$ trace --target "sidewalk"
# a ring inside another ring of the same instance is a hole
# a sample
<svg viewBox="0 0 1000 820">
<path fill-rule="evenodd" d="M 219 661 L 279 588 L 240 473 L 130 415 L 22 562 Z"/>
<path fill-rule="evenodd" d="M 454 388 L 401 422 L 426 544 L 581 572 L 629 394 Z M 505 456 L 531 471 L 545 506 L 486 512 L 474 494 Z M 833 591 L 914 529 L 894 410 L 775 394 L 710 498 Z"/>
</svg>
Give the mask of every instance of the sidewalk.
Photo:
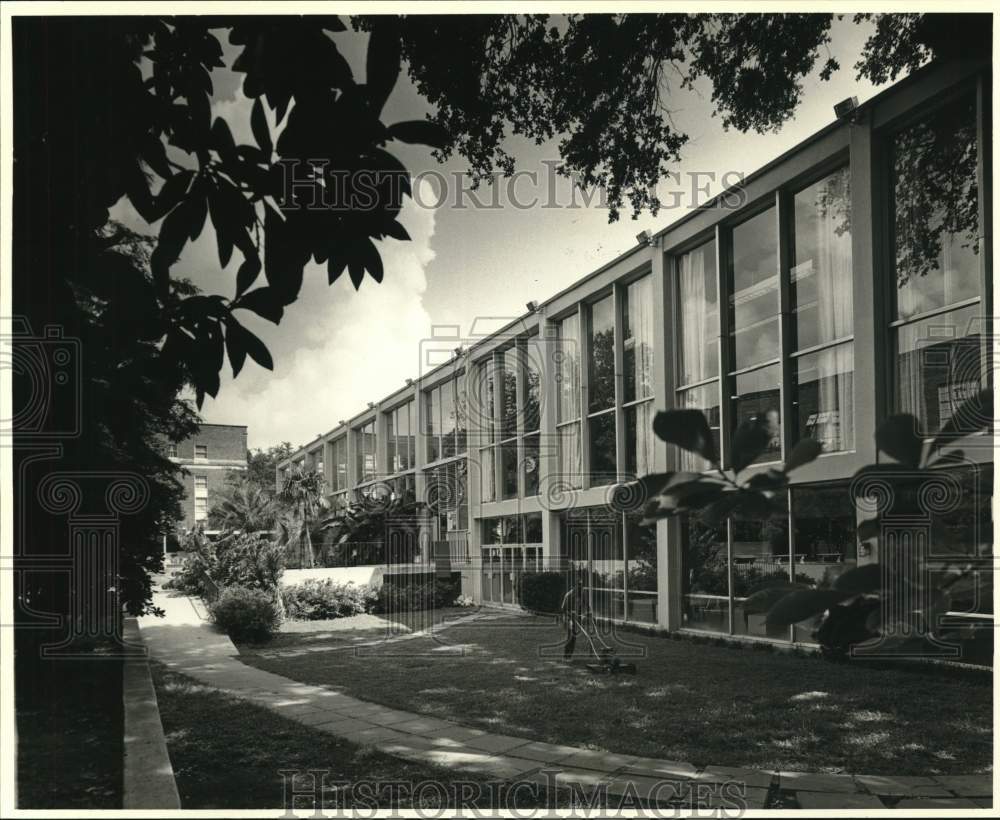
<svg viewBox="0 0 1000 820">
<path fill-rule="evenodd" d="M 402 758 L 506 780 L 538 781 L 550 786 L 606 786 L 609 794 L 708 807 L 760 809 L 770 806 L 798 806 L 803 809 L 979 809 L 992 807 L 992 778 L 988 775 L 926 777 L 906 776 L 893 777 L 780 772 L 709 766 L 700 769 L 686 762 L 653 759 L 537 742 L 527 738 L 494 734 L 448 721 L 381 706 L 323 687 L 304 684 L 242 664 L 236 646 L 209 623 L 202 604 L 190 598 L 155 590 L 153 603 L 166 611 L 166 618 L 140 618 L 140 632 L 153 658 L 190 677 L 270 709 L 300 723 Z"/>
</svg>

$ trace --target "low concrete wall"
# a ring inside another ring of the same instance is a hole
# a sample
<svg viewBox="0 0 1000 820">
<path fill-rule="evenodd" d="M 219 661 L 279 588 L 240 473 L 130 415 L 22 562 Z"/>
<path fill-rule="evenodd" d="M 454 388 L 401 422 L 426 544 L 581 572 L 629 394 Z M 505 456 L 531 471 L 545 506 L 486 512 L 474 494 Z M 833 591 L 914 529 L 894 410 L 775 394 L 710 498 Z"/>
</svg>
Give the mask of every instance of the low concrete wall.
<svg viewBox="0 0 1000 820">
<path fill-rule="evenodd" d="M 124 741 L 123 809 L 179 810 L 181 806 L 161 721 L 154 687 L 145 654 L 139 653 L 124 660 Z M 127 618 L 124 625 L 125 640 L 129 643 L 139 645 L 142 641 L 136 619 Z"/>
<path fill-rule="evenodd" d="M 340 584 L 352 583 L 358 586 L 367 585 L 380 588 L 383 582 L 383 567 L 377 566 L 294 569 L 285 570 L 282 576 L 281 585 L 286 587 L 299 584 L 306 580 L 330 580 L 335 583 Z"/>
</svg>

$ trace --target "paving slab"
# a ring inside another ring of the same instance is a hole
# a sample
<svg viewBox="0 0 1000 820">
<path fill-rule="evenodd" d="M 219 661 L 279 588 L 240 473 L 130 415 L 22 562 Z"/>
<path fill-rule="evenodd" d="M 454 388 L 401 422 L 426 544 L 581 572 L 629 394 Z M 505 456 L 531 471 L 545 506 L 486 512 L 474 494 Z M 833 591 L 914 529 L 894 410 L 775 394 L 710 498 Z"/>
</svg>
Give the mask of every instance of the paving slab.
<svg viewBox="0 0 1000 820">
<path fill-rule="evenodd" d="M 623 772 L 650 777 L 668 779 L 692 779 L 696 777 L 699 770 L 690 763 L 652 758 L 639 757 L 625 767 Z"/>
<path fill-rule="evenodd" d="M 992 775 L 986 774 L 976 775 L 963 775 L 937 776 L 933 779 L 959 796 L 968 797 L 992 797 L 993 791 L 993 780 Z"/>
<path fill-rule="evenodd" d="M 415 717 L 411 720 L 393 724 L 393 728 L 399 731 L 403 731 L 423 736 L 431 736 L 440 731 L 445 731 L 449 729 L 457 728 L 457 725 L 440 719 L 432 718 Z"/>
<path fill-rule="evenodd" d="M 796 795 L 799 806 L 803 809 L 882 809 L 886 808 L 882 801 L 874 795 L 857 793 L 801 791 Z"/>
<path fill-rule="evenodd" d="M 324 722 L 312 722 L 305 724 L 312 727 L 337 735 L 345 735 L 356 732 L 376 727 L 369 722 L 356 719 L 346 718 L 342 716 L 336 716 L 335 719 L 331 719 Z M 314 716 L 301 716 L 308 719 Z"/>
<path fill-rule="evenodd" d="M 608 790 L 610 794 L 637 798 L 645 803 L 656 804 L 669 804 L 688 799 L 691 788 L 691 781 L 681 780 L 673 780 L 626 773 L 615 774 L 608 784 Z"/>
<path fill-rule="evenodd" d="M 458 743 L 463 743 L 472 738 L 481 737 L 487 734 L 485 731 L 453 724 L 453 727 L 439 730 L 434 733 L 434 738 L 437 742 L 448 741 Z"/>
<path fill-rule="evenodd" d="M 932 778 L 921 776 L 886 776 L 858 775 L 855 779 L 871 793 L 886 797 L 908 797 L 919 796 L 932 797 L 936 796 L 945 797 L 951 796 L 951 792 Z"/>
<path fill-rule="evenodd" d="M 485 735 L 470 738 L 463 742 L 465 746 L 498 754 L 510 751 L 517 747 L 526 745 L 530 742 L 529 739 L 510 736 L 490 734 L 483 734 Z"/>
<path fill-rule="evenodd" d="M 611 773 L 616 772 L 632 764 L 638 759 L 634 756 L 617 754 L 604 751 L 590 750 L 579 750 L 561 762 L 561 765 L 577 768 L 590 769 Z"/>
<path fill-rule="evenodd" d="M 749 788 L 769 788 L 773 778 L 774 773 L 770 771 L 732 767 L 710 766 L 698 773 L 692 779 L 698 782 L 719 783 L 735 783 L 743 785 Z"/>
<path fill-rule="evenodd" d="M 783 790 L 789 790 L 799 792 L 829 792 L 852 793 L 860 791 L 857 784 L 850 775 L 817 774 L 796 772 L 779 772 L 779 787 Z"/>
<path fill-rule="evenodd" d="M 718 809 L 738 813 L 753 809 L 762 809 L 766 804 L 769 792 L 768 788 L 749 787 L 740 782 L 732 781 L 717 783 L 691 781 L 688 795 L 680 803 L 680 807 Z"/>
<path fill-rule="evenodd" d="M 593 789 L 609 782 L 611 778 L 610 774 L 590 769 L 580 769 L 558 765 L 552 767 L 543 765 L 536 773 L 525 778 L 529 782 L 536 782 L 547 787 L 565 788 L 575 786 Z"/>
<path fill-rule="evenodd" d="M 579 752 L 579 748 L 541 742 L 533 742 L 516 747 L 518 757 L 532 759 L 546 763 L 556 764 Z"/>
<path fill-rule="evenodd" d="M 952 809 L 981 808 L 969 798 L 957 797 L 946 798 L 938 797 L 930 797 L 928 798 L 904 798 L 896 804 L 895 809 L 924 809 L 928 810 L 939 809 Z"/>
</svg>

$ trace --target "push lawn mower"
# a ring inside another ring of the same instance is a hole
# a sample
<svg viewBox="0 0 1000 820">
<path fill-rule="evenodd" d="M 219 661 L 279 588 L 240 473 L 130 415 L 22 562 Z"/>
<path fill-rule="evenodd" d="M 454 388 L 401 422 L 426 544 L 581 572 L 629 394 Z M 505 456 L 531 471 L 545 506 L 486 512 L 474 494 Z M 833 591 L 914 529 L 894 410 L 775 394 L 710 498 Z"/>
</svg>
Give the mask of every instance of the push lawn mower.
<svg viewBox="0 0 1000 820">
<path fill-rule="evenodd" d="M 614 649 L 602 639 L 597 629 L 593 617 L 588 615 L 585 620 L 578 615 L 573 615 L 574 623 L 587 639 L 592 653 L 596 662 L 585 664 L 591 672 L 603 674 L 616 674 L 620 673 L 637 674 L 636 664 L 629 662 L 624 662 L 614 654 Z"/>
</svg>

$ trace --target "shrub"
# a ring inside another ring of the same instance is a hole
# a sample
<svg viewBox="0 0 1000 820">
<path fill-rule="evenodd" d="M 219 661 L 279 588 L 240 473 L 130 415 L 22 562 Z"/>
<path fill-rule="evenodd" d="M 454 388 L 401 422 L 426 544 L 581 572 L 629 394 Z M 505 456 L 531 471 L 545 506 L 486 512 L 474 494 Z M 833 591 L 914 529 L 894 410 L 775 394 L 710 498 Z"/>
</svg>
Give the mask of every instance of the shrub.
<svg viewBox="0 0 1000 820">
<path fill-rule="evenodd" d="M 460 591 L 460 583 L 454 579 L 434 579 L 427 581 L 414 577 L 393 581 L 386 581 L 380 589 L 377 602 L 374 610 L 381 613 L 425 610 L 432 608 L 443 608 L 452 606 Z"/>
<path fill-rule="evenodd" d="M 373 608 L 378 597 L 378 593 L 367 585 L 344 584 L 336 583 L 329 579 L 307 579 L 301 583 L 282 588 L 281 593 L 287 616 L 296 620 L 318 620 L 347 617 L 368 612 Z"/>
<path fill-rule="evenodd" d="M 284 568 L 284 550 L 265 534 L 229 534 L 213 542 L 201 535 L 188 538 L 190 552 L 180 569 L 165 587 L 211 600 L 218 589 L 233 586 L 263 590 L 273 593 L 278 587 Z"/>
<path fill-rule="evenodd" d="M 284 548 L 272 542 L 267 534 L 257 533 L 229 535 L 214 543 L 216 566 L 212 578 L 222 587 L 235 586 L 272 591 L 277 590 L 284 567 Z"/>
<path fill-rule="evenodd" d="M 558 612 L 563 598 L 568 588 L 566 574 L 559 572 L 546 571 L 526 573 L 521 576 L 518 595 L 522 608 L 529 611 L 544 613 L 553 613 Z"/>
<path fill-rule="evenodd" d="M 230 635 L 233 639 L 254 642 L 262 642 L 271 638 L 280 624 L 281 618 L 278 605 L 273 594 L 263 590 L 237 586 L 230 586 L 222 589 L 217 599 L 209 605 L 209 611 L 216 624 Z"/>
</svg>

